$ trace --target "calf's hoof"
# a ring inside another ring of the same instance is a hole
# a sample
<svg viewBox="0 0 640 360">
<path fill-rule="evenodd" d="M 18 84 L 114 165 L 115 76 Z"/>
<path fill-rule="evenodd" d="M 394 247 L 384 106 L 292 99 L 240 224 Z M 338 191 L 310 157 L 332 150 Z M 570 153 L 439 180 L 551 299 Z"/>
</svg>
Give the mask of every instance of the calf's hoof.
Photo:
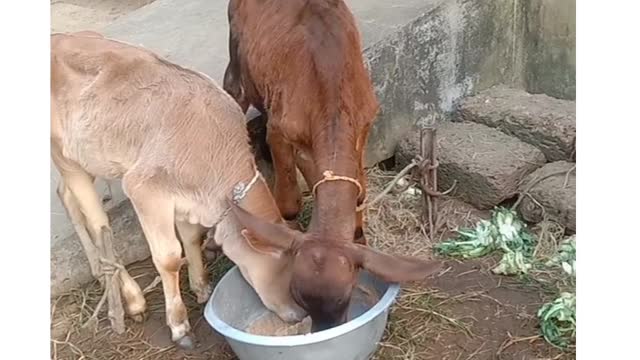
<svg viewBox="0 0 640 360">
<path fill-rule="evenodd" d="M 136 314 L 130 314 L 130 318 L 133 319 L 134 322 L 141 323 L 145 320 L 145 314 L 143 313 L 138 313 Z"/>
<path fill-rule="evenodd" d="M 205 259 L 209 262 L 211 262 L 215 260 L 220 256 L 222 255 L 222 251 L 220 250 L 211 250 L 207 248 L 205 248 L 203 252 L 204 254 Z"/>
<path fill-rule="evenodd" d="M 206 303 L 209 299 L 213 290 L 212 286 L 210 283 L 204 286 L 203 286 L 198 289 L 193 290 L 197 298 L 197 303 L 200 304 Z"/>
<path fill-rule="evenodd" d="M 175 342 L 178 347 L 185 350 L 193 350 L 195 347 L 195 342 L 192 336 L 188 335 L 186 335 L 176 341 Z"/>
</svg>

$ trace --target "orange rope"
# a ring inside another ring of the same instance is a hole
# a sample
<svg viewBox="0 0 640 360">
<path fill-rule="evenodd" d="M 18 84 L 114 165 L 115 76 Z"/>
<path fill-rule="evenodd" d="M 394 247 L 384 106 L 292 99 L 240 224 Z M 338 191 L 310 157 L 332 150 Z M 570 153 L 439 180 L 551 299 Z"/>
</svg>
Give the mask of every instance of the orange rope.
<svg viewBox="0 0 640 360">
<path fill-rule="evenodd" d="M 332 170 L 327 170 L 322 173 L 324 178 L 320 180 L 313 186 L 312 190 L 312 194 L 315 198 L 318 186 L 326 182 L 333 181 L 346 181 L 351 183 L 355 185 L 358 189 L 358 197 L 362 196 L 363 190 L 362 185 L 355 179 L 351 178 L 351 177 L 335 175 Z M 366 206 L 364 200 L 361 205 L 356 207 L 356 211 L 362 211 Z"/>
</svg>

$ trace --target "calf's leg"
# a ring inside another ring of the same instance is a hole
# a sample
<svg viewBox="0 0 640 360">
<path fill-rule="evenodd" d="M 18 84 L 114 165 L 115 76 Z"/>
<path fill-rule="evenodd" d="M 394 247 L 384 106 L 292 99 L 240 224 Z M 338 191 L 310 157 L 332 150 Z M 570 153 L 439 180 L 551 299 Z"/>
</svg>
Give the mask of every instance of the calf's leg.
<svg viewBox="0 0 640 360">
<path fill-rule="evenodd" d="M 204 267 L 201 244 L 207 229 L 197 224 L 192 224 L 182 221 L 176 221 L 176 228 L 180 237 L 188 264 L 188 271 L 190 287 L 193 292 L 197 297 L 197 301 L 202 304 L 208 300 L 212 290 L 211 284 L 209 283 L 207 274 Z"/>
<path fill-rule="evenodd" d="M 188 318 L 187 310 L 181 297 L 179 283 L 179 272 L 182 262 L 181 256 L 182 249 L 174 228 L 175 220 L 175 205 L 170 198 L 152 187 L 140 183 L 125 176 L 123 182 L 125 192 L 131 200 L 150 248 L 153 262 L 161 278 L 165 298 L 166 322 L 171 332 L 172 340 L 182 347 L 188 349 L 193 348 L 194 342 L 190 335 L 191 328 Z"/>
<path fill-rule="evenodd" d="M 362 192 L 357 200 L 357 206 L 361 206 L 366 201 L 367 189 L 367 178 L 365 170 L 365 150 L 369 131 L 367 129 L 359 135 L 356 147 L 356 152 L 357 150 L 359 160 L 358 165 L 358 181 L 362 188 Z M 364 245 L 368 245 L 364 233 L 365 218 L 366 208 L 356 212 L 356 228 L 354 236 L 354 242 Z"/>
<path fill-rule="evenodd" d="M 66 185 L 62 179 L 57 186 L 57 193 L 66 212 L 71 221 L 83 247 L 85 253 L 88 259 L 93 277 L 99 280 L 104 287 L 100 262 L 100 256 L 99 251 L 92 240 L 86 227 L 87 225 L 85 216 L 82 213 L 78 203 L 71 191 Z"/>
<path fill-rule="evenodd" d="M 316 183 L 322 179 L 316 167 L 312 157 L 308 154 L 298 150 L 296 153 L 296 164 L 298 168 L 302 174 L 307 185 L 309 191 L 311 191 Z"/>
<path fill-rule="evenodd" d="M 89 249 L 88 256 L 93 272 L 102 273 L 98 269 L 101 265 L 99 259 L 99 250 L 104 248 L 106 253 L 101 255 L 107 256 L 107 260 L 120 264 L 119 260 L 109 242 L 105 242 L 105 235 L 112 239 L 112 231 L 109 224 L 108 218 L 93 184 L 94 178 L 79 168 L 72 169 L 68 166 L 59 167 L 63 182 L 59 190 L 64 204 L 69 206 L 67 210 L 75 223 L 74 224 L 85 249 Z M 146 307 L 146 302 L 139 286 L 123 267 L 118 272 L 119 276 L 116 280 L 125 300 L 127 313 L 136 321 L 141 321 Z M 120 302 L 119 294 L 113 294 L 113 301 Z M 83 226 L 76 226 L 82 220 L 79 216 L 80 212 L 84 218 Z M 94 241 L 87 239 L 87 230 L 90 238 Z"/>
<path fill-rule="evenodd" d="M 296 163 L 293 146 L 286 141 L 282 135 L 268 128 L 267 138 L 271 151 L 275 175 L 274 194 L 275 200 L 283 218 L 291 225 L 296 222 L 296 219 L 301 207 L 301 193 L 297 183 Z"/>
</svg>

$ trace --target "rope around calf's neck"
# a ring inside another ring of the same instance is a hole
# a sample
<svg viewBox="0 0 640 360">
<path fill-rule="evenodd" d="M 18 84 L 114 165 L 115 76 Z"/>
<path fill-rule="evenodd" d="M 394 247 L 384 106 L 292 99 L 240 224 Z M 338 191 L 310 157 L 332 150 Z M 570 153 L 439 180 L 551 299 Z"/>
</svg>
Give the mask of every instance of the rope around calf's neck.
<svg viewBox="0 0 640 360">
<path fill-rule="evenodd" d="M 246 186 L 243 180 L 237 183 L 232 190 L 232 200 L 234 204 L 239 204 L 245 197 L 252 188 L 257 181 L 262 175 L 254 164 L 254 170 L 255 172 L 253 177 Z M 212 228 L 218 225 L 226 216 L 231 210 L 231 206 L 227 206 L 224 212 L 214 224 Z"/>
<path fill-rule="evenodd" d="M 239 204 L 246 196 L 261 176 L 260 171 L 254 163 L 254 175 L 247 185 L 242 181 L 237 183 L 232 190 L 232 200 L 234 204 Z M 215 229 L 218 224 L 226 217 L 231 210 L 231 206 L 227 206 L 217 221 L 215 221 L 211 229 Z M 213 237 L 208 235 L 201 245 L 201 250 L 204 250 L 209 243 Z"/>
<path fill-rule="evenodd" d="M 312 194 L 315 198 L 318 186 L 324 183 L 331 181 L 344 181 L 349 182 L 355 185 L 358 189 L 358 198 L 363 194 L 363 188 L 359 181 L 353 178 L 345 176 L 336 175 L 330 170 L 325 170 L 323 173 L 323 179 L 319 180 L 312 188 Z M 358 206 L 356 206 L 356 211 L 359 212 L 366 208 L 366 196 L 362 203 Z"/>
<path fill-rule="evenodd" d="M 359 212 L 372 205 L 380 201 L 384 196 L 390 192 L 398 181 L 409 173 L 412 169 L 420 164 L 419 159 L 414 159 L 397 174 L 387 185 L 382 192 L 379 193 L 372 201 L 368 201 L 367 195 L 360 206 L 356 206 L 356 211 Z M 336 176 L 330 171 L 326 171 L 322 174 L 326 177 L 319 181 L 313 187 L 312 193 L 315 197 L 315 191 L 318 185 L 326 181 L 341 180 L 348 181 L 356 184 L 360 191 L 362 191 L 362 187 L 357 180 L 348 177 Z M 451 189 L 444 192 L 448 193 Z"/>
</svg>

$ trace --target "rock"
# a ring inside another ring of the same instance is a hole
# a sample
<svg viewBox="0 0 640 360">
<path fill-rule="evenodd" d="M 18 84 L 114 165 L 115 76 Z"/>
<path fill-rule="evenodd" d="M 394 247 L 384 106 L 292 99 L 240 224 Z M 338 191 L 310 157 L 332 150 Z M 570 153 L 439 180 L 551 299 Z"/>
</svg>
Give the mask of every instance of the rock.
<svg viewBox="0 0 640 360">
<path fill-rule="evenodd" d="M 457 182 L 453 195 L 481 209 L 490 208 L 515 195 L 519 184 L 524 177 L 545 163 L 545 157 L 540 150 L 515 138 L 487 126 L 473 123 L 459 123 L 447 122 L 439 125 L 437 133 L 439 167 L 438 172 L 439 191 L 445 191 Z M 403 167 L 419 152 L 419 132 L 413 131 L 400 142 L 396 155 L 396 161 Z"/>
<path fill-rule="evenodd" d="M 576 174 L 575 169 L 569 172 L 576 164 L 564 161 L 559 161 L 547 164 L 526 177 L 519 189 L 520 192 L 527 192 L 535 201 L 532 200 L 529 196 L 525 196 L 518 207 L 518 209 L 525 220 L 536 223 L 546 219 L 560 223 L 572 232 L 576 232 Z"/>
<path fill-rule="evenodd" d="M 496 86 L 465 99 L 461 102 L 458 112 L 460 118 L 464 121 L 472 121 L 496 128 L 523 141 L 539 148 L 549 161 L 572 160 L 574 155 L 576 132 L 576 109 L 574 101 L 556 99 L 543 94 L 534 95 L 521 90 L 512 89 L 504 86 Z"/>
</svg>

